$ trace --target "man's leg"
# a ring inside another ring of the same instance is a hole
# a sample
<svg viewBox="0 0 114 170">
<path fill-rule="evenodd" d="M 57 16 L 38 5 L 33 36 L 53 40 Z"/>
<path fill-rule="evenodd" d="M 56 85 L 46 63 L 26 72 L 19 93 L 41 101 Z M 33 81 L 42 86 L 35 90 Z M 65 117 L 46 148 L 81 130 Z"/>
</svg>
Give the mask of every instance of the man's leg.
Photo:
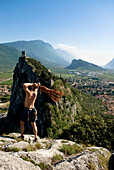
<svg viewBox="0 0 114 170">
<path fill-rule="evenodd" d="M 37 129 L 36 122 L 31 122 L 31 123 L 33 130 L 33 131 L 35 135 L 35 139 L 38 139 L 37 134 Z"/>
<path fill-rule="evenodd" d="M 23 138 L 24 130 L 24 123 L 26 122 L 20 121 L 20 127 L 21 135 Z"/>
</svg>

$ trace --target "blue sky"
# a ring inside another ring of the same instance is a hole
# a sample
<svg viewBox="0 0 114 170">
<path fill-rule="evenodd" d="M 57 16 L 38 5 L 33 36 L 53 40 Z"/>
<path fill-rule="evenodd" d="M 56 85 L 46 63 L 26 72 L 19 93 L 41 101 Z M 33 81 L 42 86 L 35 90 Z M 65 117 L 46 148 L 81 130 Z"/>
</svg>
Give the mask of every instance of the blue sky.
<svg viewBox="0 0 114 170">
<path fill-rule="evenodd" d="M 73 54 L 76 58 L 80 58 L 86 61 L 94 63 L 94 64 L 103 65 L 110 61 L 114 56 L 114 0 L 0 0 L 0 43 L 22 40 L 34 40 L 38 39 L 52 44 L 56 48 L 60 48 L 65 50 Z"/>
</svg>

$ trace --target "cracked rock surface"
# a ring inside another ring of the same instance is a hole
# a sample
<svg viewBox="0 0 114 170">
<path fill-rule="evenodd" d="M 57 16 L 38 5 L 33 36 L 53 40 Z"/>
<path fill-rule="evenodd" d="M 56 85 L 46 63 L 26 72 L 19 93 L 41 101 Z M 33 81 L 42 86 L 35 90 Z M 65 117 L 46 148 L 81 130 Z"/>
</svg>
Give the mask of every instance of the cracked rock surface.
<svg viewBox="0 0 114 170">
<path fill-rule="evenodd" d="M 64 145 L 70 145 L 70 146 L 75 144 L 76 143 L 71 141 L 60 139 L 48 139 L 44 138 L 42 139 L 38 138 L 38 142 L 34 142 L 34 135 L 25 135 L 25 139 L 23 141 L 19 139 L 20 134 L 18 133 L 10 133 L 10 134 L 2 136 L 0 136 L 0 169 L 3 170 L 7 169 L 8 170 L 16 169 L 19 170 L 32 170 L 36 169 L 41 170 L 39 169 L 54 170 L 89 170 L 93 168 L 93 169 L 98 170 L 105 170 L 107 165 L 103 164 L 102 159 L 107 160 L 108 163 L 108 161 L 111 155 L 111 154 L 107 149 L 100 147 L 84 147 L 81 145 L 77 144 L 78 147 L 79 145 L 82 149 L 81 151 L 72 155 L 67 155 L 59 150 Z M 61 156 L 61 159 L 59 159 L 52 163 L 54 156 L 59 156 L 57 155 Z"/>
</svg>

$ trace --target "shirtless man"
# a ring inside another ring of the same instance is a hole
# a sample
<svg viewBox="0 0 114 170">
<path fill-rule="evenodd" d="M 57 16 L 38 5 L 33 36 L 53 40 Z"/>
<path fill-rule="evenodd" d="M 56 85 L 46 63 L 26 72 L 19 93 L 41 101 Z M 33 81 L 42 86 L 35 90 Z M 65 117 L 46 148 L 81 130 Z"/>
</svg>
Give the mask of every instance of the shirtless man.
<svg viewBox="0 0 114 170">
<path fill-rule="evenodd" d="M 38 92 L 38 88 L 40 86 L 40 92 L 41 91 L 46 93 L 51 97 L 54 102 L 55 100 L 55 102 L 60 100 L 61 96 L 65 95 L 63 91 L 57 91 L 53 89 L 50 89 L 44 86 L 41 86 L 40 85 L 40 83 L 36 84 L 37 83 L 25 83 L 24 82 L 23 87 L 26 93 L 25 101 L 24 106 L 24 110 L 21 116 L 20 120 L 20 124 L 21 138 L 24 139 L 24 123 L 28 120 L 30 121 L 33 128 L 33 131 L 35 135 L 35 140 L 36 142 L 38 138 L 37 135 L 37 128 L 35 120 L 37 113 L 37 112 L 34 105 L 35 101 L 37 97 Z M 31 89 L 28 88 L 31 87 Z"/>
<path fill-rule="evenodd" d="M 37 97 L 38 92 L 38 88 L 40 85 L 40 83 L 36 84 L 37 83 L 25 83 L 24 82 L 23 87 L 26 93 L 25 101 L 24 105 L 24 109 L 20 119 L 20 124 L 21 138 L 24 139 L 24 125 L 27 120 L 29 120 L 31 123 L 33 130 L 33 131 L 35 135 L 35 141 L 39 140 L 38 139 L 37 134 L 37 128 L 35 120 L 37 115 L 37 112 L 34 105 L 35 101 Z M 30 87 L 31 89 L 28 88 Z"/>
</svg>

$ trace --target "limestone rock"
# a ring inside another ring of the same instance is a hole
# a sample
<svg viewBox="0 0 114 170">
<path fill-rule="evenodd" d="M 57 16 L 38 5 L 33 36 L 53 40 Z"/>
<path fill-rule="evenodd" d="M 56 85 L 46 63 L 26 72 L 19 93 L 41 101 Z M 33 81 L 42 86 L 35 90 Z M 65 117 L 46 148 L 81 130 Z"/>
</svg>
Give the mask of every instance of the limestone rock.
<svg viewBox="0 0 114 170">
<path fill-rule="evenodd" d="M 25 161 L 21 158 L 18 158 L 14 156 L 9 153 L 0 151 L 0 169 L 3 170 L 7 169 L 8 170 L 14 170 L 12 169 L 16 170 L 14 169 L 21 170 L 42 170 L 37 166 L 33 165 L 31 162 Z"/>
<path fill-rule="evenodd" d="M 10 136 L 10 138 L 6 136 L 0 136 L 0 141 L 7 142 L 5 143 L 10 142 L 16 142 L 16 140 L 11 138 Z"/>
<path fill-rule="evenodd" d="M 11 133 L 5 137 L 1 136 L 0 140 L 1 146 L 1 150 L 4 150 L 4 146 L 6 148 L 10 148 L 9 153 L 7 149 L 7 152 L 0 151 L 0 165 L 1 169 L 19 169 L 40 169 L 39 166 L 41 164 L 49 168 L 46 169 L 53 170 L 88 170 L 92 169 L 99 170 L 105 170 L 108 166 L 104 163 L 108 162 L 111 155 L 111 154 L 107 149 L 100 147 L 84 147 L 83 149 L 82 151 L 76 154 L 68 156 L 64 156 L 66 155 L 58 149 L 64 144 L 65 145 L 73 145 L 76 143 L 71 141 L 60 139 L 45 139 L 47 138 L 38 139 L 38 143 L 33 140 L 34 136 L 26 134 L 25 136 L 28 141 L 27 140 L 23 141 L 15 141 L 17 137 L 18 140 L 19 133 Z M 29 151 L 24 151 L 24 147 L 27 146 L 31 145 L 35 146 L 36 144 L 40 146 L 41 145 L 42 147 L 38 149 Z M 61 155 L 63 158 L 52 164 L 52 160 L 54 156 L 55 155 Z M 12 148 L 20 148 L 20 151 L 15 152 L 12 150 L 10 150 Z M 14 141 L 12 141 L 13 139 L 11 138 L 15 137 Z M 79 146 L 83 147 L 82 145 L 76 144 Z M 102 162 L 103 158 L 104 162 Z M 24 158 L 25 160 L 21 159 Z"/>
<path fill-rule="evenodd" d="M 77 169 L 82 170 L 89 170 L 91 166 L 90 164 L 92 164 L 92 166 L 95 166 L 93 167 L 97 169 L 95 170 L 100 170 L 100 168 L 103 168 L 99 166 L 99 162 L 97 156 L 95 156 L 95 154 L 86 153 L 82 153 L 80 154 L 79 154 L 75 156 L 73 156 L 64 160 L 64 161 L 60 163 L 55 166 L 55 170 L 63 169 L 65 170 L 70 169 L 68 170 L 72 169 L 75 170 L 73 169 L 79 170 Z"/>
<path fill-rule="evenodd" d="M 29 143 L 24 141 L 20 141 L 20 142 L 8 145 L 8 148 L 19 148 L 21 150 L 29 146 Z"/>
</svg>

